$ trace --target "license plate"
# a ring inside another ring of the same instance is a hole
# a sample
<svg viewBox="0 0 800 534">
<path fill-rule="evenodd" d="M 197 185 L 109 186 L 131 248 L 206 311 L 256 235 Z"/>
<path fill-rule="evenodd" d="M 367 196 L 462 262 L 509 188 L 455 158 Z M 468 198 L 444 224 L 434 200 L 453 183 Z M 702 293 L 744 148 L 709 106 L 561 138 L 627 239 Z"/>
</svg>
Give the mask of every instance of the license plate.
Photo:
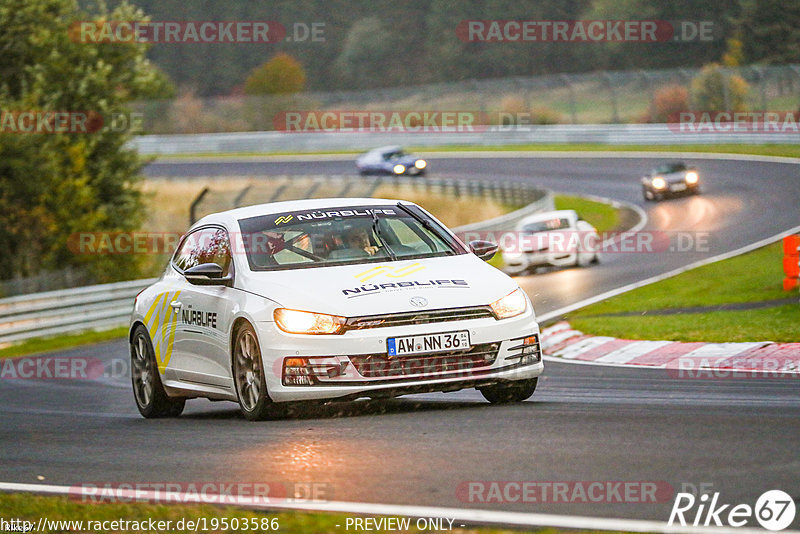
<svg viewBox="0 0 800 534">
<path fill-rule="evenodd" d="M 677 183 L 670 186 L 670 190 L 673 191 L 682 191 L 686 190 L 687 186 L 685 184 L 681 183 Z"/>
<path fill-rule="evenodd" d="M 470 348 L 469 331 L 459 331 L 455 332 L 407 336 L 387 339 L 388 353 L 389 356 L 399 356 L 428 353 L 444 352 L 458 350 L 465 350 Z"/>
</svg>

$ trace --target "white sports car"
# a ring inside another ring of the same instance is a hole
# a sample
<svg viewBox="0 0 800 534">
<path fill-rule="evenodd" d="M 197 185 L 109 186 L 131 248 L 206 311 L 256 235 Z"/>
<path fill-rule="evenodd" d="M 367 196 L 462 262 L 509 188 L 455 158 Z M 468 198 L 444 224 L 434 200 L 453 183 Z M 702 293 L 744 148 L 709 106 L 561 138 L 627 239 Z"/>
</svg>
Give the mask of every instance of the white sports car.
<svg viewBox="0 0 800 534">
<path fill-rule="evenodd" d="M 136 296 L 130 329 L 133 390 L 138 409 L 144 417 L 177 416 L 188 398 L 237 401 L 245 418 L 255 420 L 281 414 L 289 401 L 391 397 L 410 393 L 477 388 L 490 403 L 520 401 L 532 396 L 543 368 L 537 324 L 530 300 L 512 279 L 484 262 L 498 249 L 494 244 L 477 240 L 466 246 L 424 209 L 409 202 L 371 199 L 319 199 L 263 204 L 210 215 L 197 222 L 183 238 L 160 279 Z"/>
<path fill-rule="evenodd" d="M 516 238 L 504 246 L 502 251 L 505 272 L 514 275 L 532 271 L 539 267 L 585 266 L 599 261 L 600 238 L 596 229 L 589 223 L 581 219 L 574 210 L 559 210 L 531 215 L 523 219 L 518 223 L 515 234 Z"/>
</svg>

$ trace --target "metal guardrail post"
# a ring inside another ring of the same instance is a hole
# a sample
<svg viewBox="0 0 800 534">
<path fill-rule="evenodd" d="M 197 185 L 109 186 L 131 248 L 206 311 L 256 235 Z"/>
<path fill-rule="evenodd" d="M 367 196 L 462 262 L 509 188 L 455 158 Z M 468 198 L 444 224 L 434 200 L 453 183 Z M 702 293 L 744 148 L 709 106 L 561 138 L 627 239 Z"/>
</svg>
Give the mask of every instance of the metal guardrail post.
<svg viewBox="0 0 800 534">
<path fill-rule="evenodd" d="M 313 195 L 322 184 L 322 180 L 315 180 L 309 188 L 304 194 L 303 198 L 308 199 L 313 198 Z"/>
<path fill-rule="evenodd" d="M 252 184 L 249 184 L 241 190 L 234 200 L 234 207 L 236 208 L 241 207 L 241 205 L 242 201 L 252 187 Z"/>
<path fill-rule="evenodd" d="M 355 180 L 346 180 L 344 186 L 337 194 L 338 197 L 347 197 L 348 194 L 350 190 L 355 182 Z"/>
<path fill-rule="evenodd" d="M 193 225 L 197 220 L 196 211 L 197 207 L 210 190 L 210 187 L 204 187 L 203 189 L 193 201 L 190 206 L 189 215 L 190 225 Z"/>
<path fill-rule="evenodd" d="M 383 181 L 383 177 L 378 177 L 373 180 L 371 187 L 370 187 L 365 195 L 367 197 L 372 197 L 377 189 L 382 185 Z"/>
<path fill-rule="evenodd" d="M 273 193 L 268 202 L 272 202 L 277 201 L 286 189 L 288 187 L 288 183 L 284 183 L 277 187 L 276 189 Z"/>
<path fill-rule="evenodd" d="M 576 97 L 574 88 L 570 80 L 570 77 L 566 74 L 561 74 L 560 79 L 567 88 L 569 97 L 569 104 L 571 120 L 572 124 L 577 124 L 577 112 Z"/>
<path fill-rule="evenodd" d="M 613 86 L 613 80 L 611 75 L 607 72 L 603 72 L 602 75 L 608 87 L 609 95 L 612 107 L 612 122 L 619 123 L 619 116 L 617 98 L 616 92 Z"/>
</svg>

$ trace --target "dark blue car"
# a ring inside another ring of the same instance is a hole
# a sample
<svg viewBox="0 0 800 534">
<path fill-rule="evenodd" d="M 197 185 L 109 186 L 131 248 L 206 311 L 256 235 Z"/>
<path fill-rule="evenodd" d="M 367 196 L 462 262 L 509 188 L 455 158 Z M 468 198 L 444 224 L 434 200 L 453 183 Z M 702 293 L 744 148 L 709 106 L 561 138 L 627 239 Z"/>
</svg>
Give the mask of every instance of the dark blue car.
<svg viewBox="0 0 800 534">
<path fill-rule="evenodd" d="M 376 174 L 405 175 L 420 176 L 424 175 L 427 167 L 426 161 L 413 155 L 407 154 L 398 146 L 388 146 L 373 149 L 359 156 L 356 161 L 356 167 L 361 175 Z"/>
</svg>

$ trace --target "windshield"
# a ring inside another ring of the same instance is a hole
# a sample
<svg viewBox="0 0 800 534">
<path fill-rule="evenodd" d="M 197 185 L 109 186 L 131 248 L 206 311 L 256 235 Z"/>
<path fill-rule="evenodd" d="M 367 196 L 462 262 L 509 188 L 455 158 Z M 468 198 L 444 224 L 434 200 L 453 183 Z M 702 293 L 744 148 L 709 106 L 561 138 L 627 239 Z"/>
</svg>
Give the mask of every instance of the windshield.
<svg viewBox="0 0 800 534">
<path fill-rule="evenodd" d="M 384 154 L 383 158 L 388 161 L 390 160 L 399 159 L 406 156 L 404 155 L 406 155 L 402 150 L 398 150 L 398 151 L 389 152 Z"/>
<path fill-rule="evenodd" d="M 667 174 L 685 171 L 687 168 L 685 164 L 681 163 L 672 163 L 670 164 L 665 164 L 657 166 L 653 171 L 654 175 L 657 174 Z"/>
<path fill-rule="evenodd" d="M 464 253 L 463 247 L 422 211 L 414 206 L 387 205 L 342 207 L 326 210 L 303 210 L 272 214 L 239 220 L 250 270 L 264 271 L 422 258 Z"/>
<path fill-rule="evenodd" d="M 554 218 L 547 220 L 528 223 L 523 226 L 522 231 L 528 233 L 536 233 L 562 229 L 570 227 L 568 218 Z"/>
</svg>

